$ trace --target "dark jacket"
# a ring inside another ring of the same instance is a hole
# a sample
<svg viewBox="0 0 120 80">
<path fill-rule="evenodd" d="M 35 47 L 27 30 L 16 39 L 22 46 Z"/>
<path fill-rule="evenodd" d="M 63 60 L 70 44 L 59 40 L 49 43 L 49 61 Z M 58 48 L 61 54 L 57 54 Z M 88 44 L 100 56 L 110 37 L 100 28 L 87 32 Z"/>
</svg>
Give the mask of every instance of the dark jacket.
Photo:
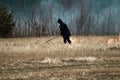
<svg viewBox="0 0 120 80">
<path fill-rule="evenodd" d="M 59 28 L 60 26 L 61 35 L 64 36 L 71 36 L 71 34 L 67 26 L 64 22 L 60 21 L 57 22 L 60 23 L 60 24 Z"/>
</svg>

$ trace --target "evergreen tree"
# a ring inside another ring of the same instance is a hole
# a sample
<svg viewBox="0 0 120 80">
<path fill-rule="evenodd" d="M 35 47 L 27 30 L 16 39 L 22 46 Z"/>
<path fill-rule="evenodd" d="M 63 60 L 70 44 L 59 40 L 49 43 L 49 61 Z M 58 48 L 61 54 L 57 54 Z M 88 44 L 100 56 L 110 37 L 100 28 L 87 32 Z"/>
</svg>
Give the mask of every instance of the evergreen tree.
<svg viewBox="0 0 120 80">
<path fill-rule="evenodd" d="M 0 37 L 9 37 L 13 30 L 15 26 L 15 23 L 13 17 L 13 13 L 11 12 L 9 12 L 8 7 L 6 5 L 0 4 Z"/>
</svg>

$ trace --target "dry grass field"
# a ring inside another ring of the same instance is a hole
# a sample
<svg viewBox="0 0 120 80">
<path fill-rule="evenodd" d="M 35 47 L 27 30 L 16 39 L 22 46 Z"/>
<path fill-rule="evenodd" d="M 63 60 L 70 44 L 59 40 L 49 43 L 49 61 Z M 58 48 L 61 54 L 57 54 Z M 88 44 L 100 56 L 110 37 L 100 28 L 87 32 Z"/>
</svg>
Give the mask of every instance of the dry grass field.
<svg viewBox="0 0 120 80">
<path fill-rule="evenodd" d="M 101 36 L 103 37 L 97 36 L 71 36 L 72 44 L 64 44 L 62 41 L 62 37 L 58 37 L 48 42 L 45 42 L 48 40 L 53 38 L 53 36 L 51 37 L 31 38 L 16 38 L 4 39 L 0 39 L 0 80 L 120 80 L 120 42 L 117 36 Z"/>
</svg>

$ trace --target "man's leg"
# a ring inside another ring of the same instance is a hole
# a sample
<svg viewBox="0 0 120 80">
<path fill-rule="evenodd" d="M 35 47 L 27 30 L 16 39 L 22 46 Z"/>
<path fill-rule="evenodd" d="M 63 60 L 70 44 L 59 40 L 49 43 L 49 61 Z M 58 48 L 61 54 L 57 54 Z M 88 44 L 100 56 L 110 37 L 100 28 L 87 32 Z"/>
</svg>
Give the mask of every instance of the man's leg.
<svg viewBox="0 0 120 80">
<path fill-rule="evenodd" d="M 69 35 L 67 38 L 68 43 L 71 44 L 71 40 L 69 39 Z"/>
<path fill-rule="evenodd" d="M 66 37 L 63 37 L 63 40 L 66 45 L 67 40 Z"/>
</svg>

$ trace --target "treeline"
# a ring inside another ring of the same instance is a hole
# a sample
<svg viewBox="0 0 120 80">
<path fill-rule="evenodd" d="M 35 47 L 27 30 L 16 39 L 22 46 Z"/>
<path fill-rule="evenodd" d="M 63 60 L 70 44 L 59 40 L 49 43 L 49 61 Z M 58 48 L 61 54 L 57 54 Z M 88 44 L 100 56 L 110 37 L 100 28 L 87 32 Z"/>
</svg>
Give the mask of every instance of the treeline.
<svg viewBox="0 0 120 80">
<path fill-rule="evenodd" d="M 14 16 L 15 18 L 16 24 L 13 30 L 12 31 L 12 37 L 33 37 L 46 36 L 59 35 L 59 28 L 57 23 L 57 19 L 59 18 L 63 19 L 64 22 L 67 23 L 68 26 L 70 30 L 73 35 L 117 35 L 120 31 L 120 26 L 119 28 L 120 22 L 119 20 L 120 16 L 119 11 L 115 11 L 113 5 L 113 0 L 107 0 L 102 3 L 99 2 L 103 0 L 99 0 L 63 0 L 51 0 L 52 3 L 54 3 L 54 1 L 56 1 L 57 6 L 57 8 L 55 4 L 46 4 L 48 5 L 38 7 L 34 7 L 29 15 L 25 15 L 21 16 L 20 15 Z M 28 7 L 26 3 L 28 2 L 24 1 L 23 0 L 23 4 L 22 4 L 25 9 L 29 8 Z M 34 5 L 40 0 L 36 0 L 34 4 Z M 42 0 L 39 2 L 42 3 L 46 1 Z M 32 2 L 31 0 L 30 2 Z M 108 4 L 109 2 L 109 6 Z"/>
<path fill-rule="evenodd" d="M 55 29 L 54 27 L 58 28 L 57 27 L 57 23 L 55 22 L 53 22 L 53 18 L 51 13 L 49 11 L 49 15 L 45 16 L 39 16 L 39 19 L 35 14 L 35 12 L 32 12 L 32 14 L 29 18 L 24 20 L 25 19 L 21 19 L 19 16 L 18 22 L 17 22 L 13 32 L 13 37 L 34 37 L 47 36 L 58 35 L 59 33 L 59 29 Z"/>
<path fill-rule="evenodd" d="M 50 5 L 45 8 L 47 10 L 42 10 L 40 11 L 44 11 L 42 16 L 37 14 L 37 10 L 36 13 L 33 9 L 32 14 L 29 19 L 30 20 L 25 21 L 19 18 L 15 31 L 18 36 L 35 36 L 52 35 L 59 35 L 59 30 L 56 17 L 55 19 L 54 16 L 57 12 L 57 17 L 66 20 L 66 22 L 72 34 L 75 35 L 118 35 L 118 34 L 120 31 L 119 23 L 120 25 L 119 16 L 120 18 L 119 12 L 115 12 L 113 5 L 113 0 L 105 1 L 100 5 L 100 0 L 74 0 L 77 2 L 75 2 L 72 0 L 57 0 L 58 6 L 58 7 L 55 14 L 55 11 L 54 13 L 53 6 L 50 6 Z M 64 18 L 64 16 L 68 16 L 65 19 Z M 73 8 L 71 11 L 70 9 L 73 7 Z M 68 9 L 68 13 L 66 12 Z M 67 21 L 68 21 L 70 22 L 67 23 Z M 100 10 L 103 9 L 103 11 Z M 64 15 L 62 15 L 63 13 Z M 62 9 L 63 8 L 65 9 Z"/>
<path fill-rule="evenodd" d="M 95 5 L 93 1 L 96 1 L 94 0 L 88 0 L 90 1 L 84 0 L 80 0 L 80 14 L 76 22 L 77 26 L 76 30 L 77 28 L 76 34 L 89 35 L 115 35 L 119 33 L 120 32 L 120 28 L 119 26 L 120 22 L 118 17 L 120 17 L 119 13 L 118 15 L 119 12 L 115 13 L 117 12 L 114 10 L 113 4 L 113 0 L 106 1 L 101 5 L 103 5 L 102 8 L 105 8 L 107 5 L 108 4 L 110 5 L 102 12 L 98 12 L 100 11 L 100 7 L 98 6 L 99 2 L 99 0 L 98 1 L 98 3 L 96 3 L 96 6 Z M 98 8 L 95 9 L 94 7 L 98 7 Z M 96 13 L 96 14 L 94 13 L 95 11 Z"/>
</svg>

